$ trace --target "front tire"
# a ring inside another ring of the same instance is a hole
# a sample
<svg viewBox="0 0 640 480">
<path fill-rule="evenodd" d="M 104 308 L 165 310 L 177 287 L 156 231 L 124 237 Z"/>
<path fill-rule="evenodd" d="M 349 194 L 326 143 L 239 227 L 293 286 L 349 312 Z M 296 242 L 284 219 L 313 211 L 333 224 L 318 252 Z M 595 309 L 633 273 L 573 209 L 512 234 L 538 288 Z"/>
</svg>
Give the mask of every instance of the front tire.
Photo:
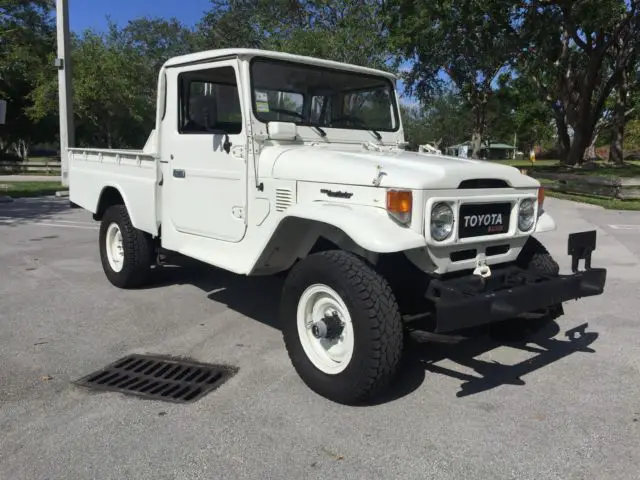
<svg viewBox="0 0 640 480">
<path fill-rule="evenodd" d="M 395 298 L 386 280 L 355 255 L 342 251 L 327 251 L 311 255 L 296 264 L 285 281 L 281 306 L 281 317 L 284 342 L 295 370 L 306 385 L 321 396 L 341 404 L 355 404 L 371 398 L 387 387 L 396 374 L 403 350 L 403 330 L 401 318 Z"/>
<path fill-rule="evenodd" d="M 530 333 L 536 333 L 564 314 L 562 303 L 550 306 L 547 311 L 535 312 L 529 313 L 540 313 L 542 316 L 535 318 L 519 318 L 502 321 L 492 325 L 491 332 L 498 337 L 510 337 L 521 338 Z M 516 263 L 520 268 L 551 277 L 559 275 L 559 265 L 554 259 L 548 250 L 535 237 L 529 237 Z"/>
<path fill-rule="evenodd" d="M 104 272 L 110 283 L 119 288 L 135 288 L 144 285 L 149 279 L 154 249 L 153 241 L 150 235 L 135 228 L 132 224 L 125 205 L 115 205 L 108 208 L 102 219 L 99 235 L 99 240 L 101 261 Z"/>
</svg>

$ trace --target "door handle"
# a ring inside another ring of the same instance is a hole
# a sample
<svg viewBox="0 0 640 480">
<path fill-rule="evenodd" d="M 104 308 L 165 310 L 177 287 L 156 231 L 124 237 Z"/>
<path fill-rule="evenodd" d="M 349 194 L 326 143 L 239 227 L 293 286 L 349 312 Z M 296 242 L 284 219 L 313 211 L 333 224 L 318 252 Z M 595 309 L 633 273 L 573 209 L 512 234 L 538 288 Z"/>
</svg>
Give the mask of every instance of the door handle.
<svg viewBox="0 0 640 480">
<path fill-rule="evenodd" d="M 186 176 L 186 174 L 185 170 L 181 169 L 173 169 L 173 176 L 176 178 L 185 178 Z"/>
</svg>

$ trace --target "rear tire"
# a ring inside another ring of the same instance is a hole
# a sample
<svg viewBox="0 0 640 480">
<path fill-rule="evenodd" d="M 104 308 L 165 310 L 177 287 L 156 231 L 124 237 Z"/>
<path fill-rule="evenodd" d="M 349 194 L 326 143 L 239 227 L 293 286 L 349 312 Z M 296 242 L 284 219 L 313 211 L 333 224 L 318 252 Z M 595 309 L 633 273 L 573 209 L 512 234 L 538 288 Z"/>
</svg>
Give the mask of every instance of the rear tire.
<svg viewBox="0 0 640 480">
<path fill-rule="evenodd" d="M 132 224 L 125 205 L 114 205 L 107 209 L 102 219 L 99 235 L 100 254 L 102 266 L 106 276 L 113 285 L 120 288 L 135 288 L 144 285 L 149 279 L 151 266 L 153 262 L 154 244 L 150 235 L 135 228 Z"/>
<path fill-rule="evenodd" d="M 281 319 L 284 342 L 295 370 L 306 385 L 321 396 L 340 404 L 356 404 L 375 396 L 387 387 L 396 374 L 403 350 L 403 326 L 396 301 L 387 281 L 357 256 L 347 252 L 332 250 L 311 255 L 294 265 L 284 284 L 281 307 Z M 312 321 L 330 327 L 323 338 L 321 331 L 311 328 Z M 337 315 L 341 322 L 333 323 Z"/>
</svg>

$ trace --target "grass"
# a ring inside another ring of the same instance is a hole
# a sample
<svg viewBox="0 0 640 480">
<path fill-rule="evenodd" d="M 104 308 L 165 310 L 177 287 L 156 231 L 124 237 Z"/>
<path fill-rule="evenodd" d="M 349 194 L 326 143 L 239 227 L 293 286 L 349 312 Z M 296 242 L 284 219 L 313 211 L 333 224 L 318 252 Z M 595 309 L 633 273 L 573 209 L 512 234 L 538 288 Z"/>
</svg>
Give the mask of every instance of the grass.
<svg viewBox="0 0 640 480">
<path fill-rule="evenodd" d="M 559 160 L 546 160 L 548 159 L 541 160 L 537 160 L 532 165 L 532 162 L 526 159 L 520 159 L 518 160 L 493 160 L 493 162 L 511 166 L 519 168 L 530 168 L 551 167 L 559 165 Z"/>
<path fill-rule="evenodd" d="M 627 210 L 640 211 L 640 200 L 622 200 L 605 197 L 583 195 L 562 193 L 549 190 L 545 190 L 545 196 L 550 197 L 574 201 L 577 202 L 600 206 L 606 209 L 615 210 Z"/>
<path fill-rule="evenodd" d="M 576 175 L 593 176 L 612 178 L 618 177 L 625 178 L 640 177 L 640 161 L 627 161 L 623 166 L 611 166 L 605 162 L 597 162 L 598 168 L 564 168 L 558 160 L 538 160 L 532 164 L 529 160 L 511 160 L 495 161 L 493 162 L 526 169 L 531 176 L 544 178 L 544 173 L 568 173 Z"/>
<path fill-rule="evenodd" d="M 5 194 L 10 196 L 13 198 L 42 196 L 51 195 L 60 190 L 66 190 L 66 186 L 64 188 L 60 182 L 0 182 L 0 194 Z"/>
<path fill-rule="evenodd" d="M 44 171 L 22 171 L 18 172 L 14 171 L 4 171 L 0 169 L 0 175 L 9 175 L 32 176 L 43 176 L 60 177 L 60 171 L 51 171 L 50 172 Z"/>
</svg>

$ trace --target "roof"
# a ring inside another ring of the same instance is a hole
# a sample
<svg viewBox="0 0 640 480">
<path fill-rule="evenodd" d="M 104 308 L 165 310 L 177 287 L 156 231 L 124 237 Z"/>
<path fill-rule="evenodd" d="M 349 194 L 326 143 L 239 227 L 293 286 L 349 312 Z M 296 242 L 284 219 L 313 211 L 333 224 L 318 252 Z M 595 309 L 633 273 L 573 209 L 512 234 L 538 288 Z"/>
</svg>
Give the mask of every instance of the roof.
<svg viewBox="0 0 640 480">
<path fill-rule="evenodd" d="M 228 48 L 202 51 L 174 57 L 170 58 L 164 63 L 163 67 L 174 67 L 180 65 L 191 63 L 198 63 L 225 57 L 248 56 L 246 57 L 261 56 L 281 60 L 339 69 L 375 75 L 381 75 L 393 79 L 398 79 L 395 74 L 381 70 L 345 63 L 328 60 L 319 58 L 268 50 L 237 48 Z"/>
</svg>

